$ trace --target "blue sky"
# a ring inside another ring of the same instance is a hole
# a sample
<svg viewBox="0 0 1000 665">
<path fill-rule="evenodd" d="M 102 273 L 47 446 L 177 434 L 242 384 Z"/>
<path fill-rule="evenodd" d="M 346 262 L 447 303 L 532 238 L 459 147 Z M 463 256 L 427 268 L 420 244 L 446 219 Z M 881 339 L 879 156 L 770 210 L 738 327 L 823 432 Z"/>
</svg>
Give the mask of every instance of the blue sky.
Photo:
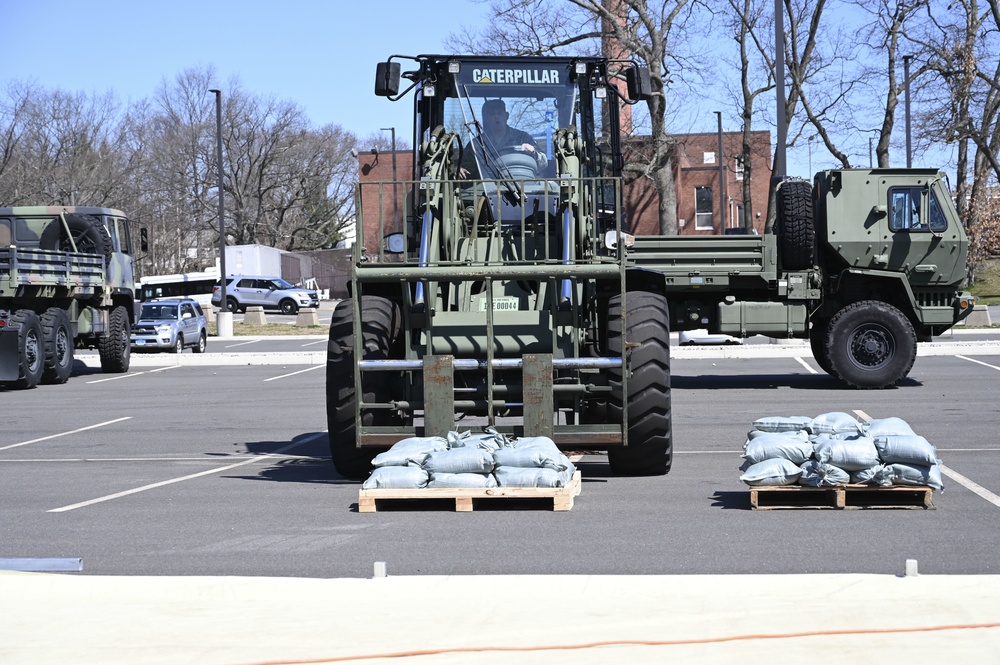
<svg viewBox="0 0 1000 665">
<path fill-rule="evenodd" d="M 447 34 L 482 24 L 486 6 L 465 0 L 434 0 L 428 3 L 403 0 L 227 0 L 0 0 L 0 23 L 5 31 L 0 82 L 12 79 L 33 80 L 46 89 L 103 93 L 112 90 L 121 100 L 152 97 L 159 84 L 192 67 L 214 66 L 223 90 L 230 77 L 238 76 L 246 92 L 297 103 L 316 126 L 334 123 L 364 138 L 384 127 L 397 127 L 397 136 L 409 139 L 412 96 L 395 103 L 373 96 L 375 64 L 391 55 L 442 52 Z"/>
<path fill-rule="evenodd" d="M 122 100 L 151 97 L 164 79 L 170 81 L 185 69 L 214 66 L 222 90 L 234 75 L 248 93 L 297 103 L 315 126 L 334 123 L 362 138 L 395 126 L 398 138 L 410 139 L 412 95 L 396 103 L 373 96 L 375 64 L 392 54 L 412 55 L 445 51 L 444 42 L 450 33 L 487 24 L 488 4 L 466 0 L 360 0 L 0 0 L 0 24 L 5 28 L 0 83 L 10 79 L 33 80 L 44 88 L 101 93 L 112 91 Z M 675 127 L 675 131 L 716 131 L 714 110 L 725 104 L 705 100 L 706 110 L 692 115 L 705 120 L 703 126 Z M 788 153 L 788 173 L 804 176 L 808 170 L 808 147 L 804 146 Z M 834 164 L 817 143 L 811 159 L 814 171 Z M 727 132 L 737 129 L 735 112 L 723 123 Z M 854 155 L 858 166 L 867 165 L 867 150 L 864 155 Z M 773 95 L 762 102 L 774 105 Z M 720 88 L 709 95 L 724 96 Z"/>
</svg>

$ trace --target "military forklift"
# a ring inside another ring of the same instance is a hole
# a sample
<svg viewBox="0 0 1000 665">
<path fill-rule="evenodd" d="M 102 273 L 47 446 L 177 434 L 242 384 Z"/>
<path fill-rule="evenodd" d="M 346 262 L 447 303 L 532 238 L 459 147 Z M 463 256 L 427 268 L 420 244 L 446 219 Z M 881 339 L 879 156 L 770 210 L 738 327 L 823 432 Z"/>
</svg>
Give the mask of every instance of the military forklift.
<svg viewBox="0 0 1000 665">
<path fill-rule="evenodd" d="M 538 58 L 422 55 L 392 57 L 377 66 L 375 93 L 396 101 L 413 92 L 415 172 L 409 180 L 359 185 L 357 235 L 348 297 L 337 305 L 330 328 L 326 394 L 331 453 L 338 472 L 353 479 L 366 476 L 374 454 L 409 436 L 444 436 L 457 429 L 490 426 L 511 437 L 550 436 L 563 449 L 607 450 L 612 471 L 622 474 L 663 475 L 672 463 L 668 309 L 662 276 L 650 279 L 625 268 L 623 216 L 619 106 L 649 98 L 648 72 L 633 62 L 594 58 Z M 483 108 L 499 101 L 521 140 L 517 145 L 500 145 L 484 126 Z M 394 228 L 393 208 L 404 209 L 402 228 Z"/>
</svg>

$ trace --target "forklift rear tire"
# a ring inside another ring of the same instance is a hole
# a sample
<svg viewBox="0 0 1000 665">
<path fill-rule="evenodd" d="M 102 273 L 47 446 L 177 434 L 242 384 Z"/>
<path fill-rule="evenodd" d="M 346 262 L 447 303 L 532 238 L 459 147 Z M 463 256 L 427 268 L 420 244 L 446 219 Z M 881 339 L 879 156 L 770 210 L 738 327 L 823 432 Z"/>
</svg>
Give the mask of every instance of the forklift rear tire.
<svg viewBox="0 0 1000 665">
<path fill-rule="evenodd" d="M 628 445 L 609 448 L 608 457 L 612 472 L 623 475 L 664 475 L 670 471 L 672 464 L 672 437 L 668 305 L 664 295 L 647 292 L 631 292 L 626 295 L 626 331 L 621 329 L 622 296 L 614 296 L 609 302 L 608 333 L 608 351 L 610 355 L 626 357 L 626 342 L 631 348 L 629 365 L 631 372 L 627 380 L 628 396 L 627 406 L 628 418 L 627 429 Z M 609 370 L 612 391 L 608 403 L 608 415 L 611 422 L 621 422 L 624 414 L 622 388 L 623 368 Z"/>
<path fill-rule="evenodd" d="M 355 420 L 356 400 L 353 342 L 353 301 L 349 299 L 339 302 L 335 309 L 331 321 L 327 353 L 326 397 L 329 441 L 332 461 L 338 473 L 347 479 L 362 480 L 370 474 L 372 458 L 386 449 L 378 447 L 358 448 Z M 397 304 L 387 298 L 365 295 L 361 305 L 364 358 L 369 360 L 389 358 L 400 332 L 400 312 Z M 387 402 L 391 396 L 391 373 L 376 372 L 366 374 L 363 390 L 364 402 Z M 389 425 L 395 422 L 393 414 L 385 410 L 368 411 L 362 415 L 363 425 Z"/>
</svg>

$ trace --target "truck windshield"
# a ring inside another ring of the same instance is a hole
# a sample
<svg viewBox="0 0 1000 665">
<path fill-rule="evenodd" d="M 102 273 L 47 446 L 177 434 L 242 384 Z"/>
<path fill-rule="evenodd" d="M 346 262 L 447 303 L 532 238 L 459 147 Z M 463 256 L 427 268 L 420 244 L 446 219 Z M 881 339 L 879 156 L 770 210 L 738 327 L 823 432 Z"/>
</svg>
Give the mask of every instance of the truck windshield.
<svg viewBox="0 0 1000 665">
<path fill-rule="evenodd" d="M 445 130 L 459 135 L 464 149 L 463 162 L 468 164 L 473 155 L 480 166 L 506 153 L 519 150 L 524 143 L 531 143 L 547 162 L 553 161 L 553 137 L 557 129 L 575 125 L 579 122 L 579 91 L 571 78 L 568 64 L 505 64 L 493 66 L 482 63 L 464 66 L 454 74 L 449 96 L 444 101 Z"/>
</svg>

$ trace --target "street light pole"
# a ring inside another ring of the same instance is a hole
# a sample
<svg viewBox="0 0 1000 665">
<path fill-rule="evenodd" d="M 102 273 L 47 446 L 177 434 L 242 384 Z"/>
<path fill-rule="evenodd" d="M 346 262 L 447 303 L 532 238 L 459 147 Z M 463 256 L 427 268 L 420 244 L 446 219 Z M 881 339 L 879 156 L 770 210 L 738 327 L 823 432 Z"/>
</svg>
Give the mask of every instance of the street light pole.
<svg viewBox="0 0 1000 665">
<path fill-rule="evenodd" d="M 726 227 L 725 190 L 725 178 L 723 150 L 722 115 L 721 111 L 716 111 L 718 122 L 718 128 L 717 132 L 718 138 L 719 188 L 720 188 L 719 198 L 720 208 L 720 233 L 723 233 Z"/>
<path fill-rule="evenodd" d="M 217 337 L 231 337 L 233 333 L 232 322 L 232 313 L 228 311 L 226 273 L 226 249 L 224 214 L 223 171 L 222 150 L 222 115 L 221 90 L 217 89 L 208 90 L 215 95 L 216 107 L 216 146 L 218 209 L 220 238 L 219 242 L 220 262 L 220 310 L 217 317 Z"/>
<path fill-rule="evenodd" d="M 779 178 L 786 176 L 786 145 L 787 135 L 784 82 L 785 69 L 784 38 L 784 21 L 782 0 L 774 0 L 775 29 L 775 86 L 777 99 L 776 104 L 776 141 L 772 177 Z"/>
<path fill-rule="evenodd" d="M 910 102 L 910 61 L 914 57 L 911 55 L 903 55 L 904 67 L 905 95 L 905 122 L 906 144 L 906 167 L 911 169 L 912 165 L 911 138 L 911 125 Z"/>
<path fill-rule="evenodd" d="M 397 231 L 397 224 L 399 224 L 397 184 L 399 179 L 397 179 L 396 136 L 395 127 L 389 128 L 381 128 L 382 131 L 391 131 L 391 144 L 392 156 L 391 160 L 392 166 L 393 192 L 393 231 Z"/>
</svg>

